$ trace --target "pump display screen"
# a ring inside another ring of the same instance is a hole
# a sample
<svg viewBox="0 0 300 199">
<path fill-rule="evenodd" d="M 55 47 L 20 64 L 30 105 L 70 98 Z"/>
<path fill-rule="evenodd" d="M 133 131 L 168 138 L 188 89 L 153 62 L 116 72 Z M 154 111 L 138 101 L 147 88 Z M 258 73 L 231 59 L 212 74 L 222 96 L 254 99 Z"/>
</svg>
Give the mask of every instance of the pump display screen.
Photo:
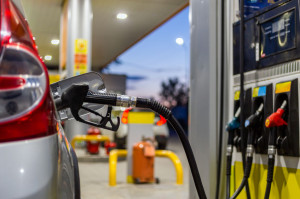
<svg viewBox="0 0 300 199">
<path fill-rule="evenodd" d="M 263 58 L 273 54 L 277 53 L 293 48 L 295 48 L 296 44 L 296 27 L 295 10 L 293 10 L 285 13 L 279 16 L 273 18 L 267 21 L 262 23 L 260 27 L 260 58 Z"/>
</svg>

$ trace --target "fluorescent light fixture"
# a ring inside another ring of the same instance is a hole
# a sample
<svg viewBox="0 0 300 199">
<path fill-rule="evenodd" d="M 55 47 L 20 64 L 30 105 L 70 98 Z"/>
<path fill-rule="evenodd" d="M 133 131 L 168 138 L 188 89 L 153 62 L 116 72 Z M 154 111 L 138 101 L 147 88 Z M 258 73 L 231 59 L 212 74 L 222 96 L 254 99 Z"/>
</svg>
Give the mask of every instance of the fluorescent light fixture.
<svg viewBox="0 0 300 199">
<path fill-rule="evenodd" d="M 179 45 L 183 45 L 184 43 L 184 42 L 183 38 L 176 38 L 176 43 Z"/>
<path fill-rule="evenodd" d="M 123 20 L 127 18 L 129 16 L 125 13 L 118 13 L 116 17 L 118 19 Z"/>
<path fill-rule="evenodd" d="M 47 55 L 43 58 L 48 61 L 52 60 L 52 56 L 51 55 Z"/>
<path fill-rule="evenodd" d="M 54 45 L 58 45 L 60 42 L 61 41 L 57 39 L 53 39 L 52 41 L 51 39 L 51 44 Z"/>
</svg>

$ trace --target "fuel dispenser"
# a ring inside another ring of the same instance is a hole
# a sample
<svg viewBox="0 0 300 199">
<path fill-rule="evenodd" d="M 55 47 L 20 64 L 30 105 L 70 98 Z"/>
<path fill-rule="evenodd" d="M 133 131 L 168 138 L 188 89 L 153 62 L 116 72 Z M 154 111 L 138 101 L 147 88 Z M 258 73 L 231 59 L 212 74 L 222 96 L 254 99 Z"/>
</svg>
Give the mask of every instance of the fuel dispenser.
<svg viewBox="0 0 300 199">
<path fill-rule="evenodd" d="M 278 155 L 289 156 L 299 157 L 299 112 L 298 103 L 299 105 L 298 96 L 298 79 L 294 79 L 294 80 L 286 82 L 278 83 L 276 84 L 275 93 L 275 107 L 274 111 L 281 107 L 283 102 L 286 101 L 285 111 L 283 116 L 283 120 L 288 124 L 278 127 L 278 133 L 276 141 L 278 148 Z"/>
<path fill-rule="evenodd" d="M 298 0 L 283 0 L 274 3 L 262 9 L 247 15 L 244 19 L 233 24 L 233 73 L 232 77 L 234 96 L 237 96 L 237 92 L 243 87 L 248 88 L 245 92 L 245 103 L 244 110 L 245 124 L 241 123 L 239 128 L 245 128 L 244 132 L 249 136 L 245 139 L 241 139 L 241 133 L 235 133 L 234 140 L 242 143 L 247 142 L 246 155 L 242 149 L 241 145 L 235 143 L 231 162 L 231 180 L 227 182 L 231 188 L 227 197 L 236 198 L 298 198 L 300 194 L 300 186 L 297 179 L 300 179 L 300 167 L 297 162 L 299 161 L 299 96 L 300 58 L 300 17 Z M 235 114 L 238 109 L 240 101 L 234 98 L 230 107 Z M 250 195 L 243 191 L 247 184 L 248 180 Z M 240 56 L 244 56 L 244 62 L 240 62 Z M 252 111 L 247 116 L 247 107 Z M 251 96 L 247 95 L 247 90 L 251 90 Z M 241 31 L 242 24 L 244 32 L 242 36 Z"/>
</svg>

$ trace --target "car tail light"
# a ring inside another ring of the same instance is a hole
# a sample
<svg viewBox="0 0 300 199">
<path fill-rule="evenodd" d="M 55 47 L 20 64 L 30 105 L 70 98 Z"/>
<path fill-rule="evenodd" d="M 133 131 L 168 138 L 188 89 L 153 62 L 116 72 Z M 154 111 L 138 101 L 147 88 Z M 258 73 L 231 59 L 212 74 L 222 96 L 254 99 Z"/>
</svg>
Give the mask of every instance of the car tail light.
<svg viewBox="0 0 300 199">
<path fill-rule="evenodd" d="M 156 124 L 157 126 L 161 126 L 165 124 L 167 121 L 164 117 L 160 115 L 160 119 Z"/>
<path fill-rule="evenodd" d="M 56 126 L 54 106 L 49 91 L 49 81 L 46 67 L 39 57 L 34 43 L 26 22 L 14 5 L 9 1 L 2 0 L 1 3 L 1 44 L 0 69 L 0 142 L 25 139 L 35 137 L 39 137 L 55 133 Z"/>
<path fill-rule="evenodd" d="M 0 90 L 3 91 L 5 90 L 8 91 L 11 89 L 14 89 L 21 88 L 25 83 L 26 82 L 24 78 L 20 77 L 2 76 L 0 76 Z"/>
</svg>

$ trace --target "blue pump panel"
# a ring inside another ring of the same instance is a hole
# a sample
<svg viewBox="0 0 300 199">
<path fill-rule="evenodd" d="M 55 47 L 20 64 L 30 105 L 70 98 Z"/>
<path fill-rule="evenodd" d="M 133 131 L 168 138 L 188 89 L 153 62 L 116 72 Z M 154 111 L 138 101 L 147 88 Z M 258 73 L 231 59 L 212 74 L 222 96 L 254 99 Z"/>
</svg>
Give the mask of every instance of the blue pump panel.
<svg viewBox="0 0 300 199">
<path fill-rule="evenodd" d="M 295 48 L 296 44 L 296 31 L 295 26 L 296 28 L 295 19 L 295 11 L 294 9 L 290 11 L 268 20 L 268 21 L 261 23 L 260 34 L 260 58 L 264 58 L 270 55 L 273 55 L 280 52 L 290 49 Z"/>
<path fill-rule="evenodd" d="M 253 14 L 245 19 L 244 61 L 244 72 L 262 69 L 262 68 L 275 66 L 275 65 L 295 60 L 300 59 L 300 19 L 299 4 L 298 0 L 290 0 L 284 1 L 282 0 Z M 239 62 L 240 60 L 240 39 L 239 37 L 240 23 L 238 22 L 233 25 L 233 43 L 234 65 L 233 73 L 238 75 L 240 66 Z"/>
<path fill-rule="evenodd" d="M 244 16 L 246 17 L 258 11 L 275 3 L 280 0 L 244 0 Z"/>
</svg>

